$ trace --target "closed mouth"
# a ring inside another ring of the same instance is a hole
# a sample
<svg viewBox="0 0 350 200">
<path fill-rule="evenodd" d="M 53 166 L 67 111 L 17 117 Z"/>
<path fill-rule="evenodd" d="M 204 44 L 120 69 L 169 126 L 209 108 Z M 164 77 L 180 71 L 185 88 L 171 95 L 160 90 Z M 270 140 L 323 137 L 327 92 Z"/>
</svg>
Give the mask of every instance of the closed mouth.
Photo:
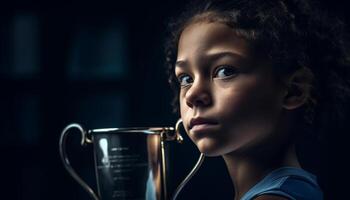
<svg viewBox="0 0 350 200">
<path fill-rule="evenodd" d="M 196 129 L 201 129 L 210 127 L 214 125 L 215 125 L 219 124 L 217 122 L 213 120 L 208 118 L 204 118 L 198 117 L 199 118 L 195 118 L 191 119 L 189 127 L 190 130 L 195 128 Z"/>
</svg>

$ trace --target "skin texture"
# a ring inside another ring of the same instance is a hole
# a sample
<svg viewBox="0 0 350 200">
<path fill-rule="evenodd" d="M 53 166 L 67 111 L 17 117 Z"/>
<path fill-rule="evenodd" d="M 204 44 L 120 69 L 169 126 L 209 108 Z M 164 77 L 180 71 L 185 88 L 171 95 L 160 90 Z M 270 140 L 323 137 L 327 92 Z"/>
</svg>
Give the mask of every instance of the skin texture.
<svg viewBox="0 0 350 200">
<path fill-rule="evenodd" d="M 181 117 L 186 131 L 199 150 L 207 156 L 223 156 L 235 188 L 235 199 L 239 199 L 254 185 L 272 170 L 281 166 L 289 166 L 300 167 L 295 152 L 294 145 L 291 141 L 290 125 L 293 115 L 288 111 L 303 105 L 304 99 L 289 94 L 287 99 L 288 89 L 278 82 L 269 64 L 254 57 L 247 41 L 237 35 L 232 28 L 220 23 L 197 22 L 186 27 L 180 37 L 178 48 L 178 54 L 175 71 L 181 85 L 179 97 Z M 206 124 L 191 127 L 191 120 L 200 117 L 210 121 Z M 279 200 L 284 198 L 275 197 Z"/>
</svg>

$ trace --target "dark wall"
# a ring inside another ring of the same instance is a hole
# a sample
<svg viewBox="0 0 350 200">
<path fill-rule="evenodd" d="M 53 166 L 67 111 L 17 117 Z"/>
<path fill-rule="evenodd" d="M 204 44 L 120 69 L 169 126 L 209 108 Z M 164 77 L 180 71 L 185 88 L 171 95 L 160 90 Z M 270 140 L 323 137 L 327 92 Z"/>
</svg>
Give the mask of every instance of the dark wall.
<svg viewBox="0 0 350 200">
<path fill-rule="evenodd" d="M 1 199 L 73 199 L 85 199 L 89 198 L 64 169 L 58 153 L 58 141 L 62 129 L 71 122 L 78 122 L 89 128 L 144 126 L 173 126 L 177 119 L 170 106 L 171 94 L 163 64 L 163 47 L 166 25 L 169 18 L 177 14 L 186 1 L 97 1 L 89 2 L 78 0 L 73 2 L 51 1 L 14 1 L 0 4 L 0 82 L 1 86 L 0 113 Z M 186 199 L 211 199 L 220 195 L 220 199 L 232 199 L 231 183 L 221 159 L 211 157 L 179 198 Z M 329 142 L 316 157 L 326 157 L 330 162 L 318 167 L 311 163 L 310 168 L 318 169 L 323 175 L 322 184 L 329 196 L 342 197 L 344 193 L 341 181 L 348 170 L 343 164 L 347 159 L 347 135 Z M 95 186 L 92 151 L 91 147 L 80 147 L 78 134 L 70 137 L 68 149 L 71 155 L 72 164 L 90 185 Z M 172 164 L 171 189 L 175 187 L 193 164 L 198 154 L 193 146 L 185 136 L 186 144 L 174 147 Z M 345 1 L 335 4 L 330 1 L 324 1 L 326 8 L 348 21 L 349 17 Z"/>
</svg>

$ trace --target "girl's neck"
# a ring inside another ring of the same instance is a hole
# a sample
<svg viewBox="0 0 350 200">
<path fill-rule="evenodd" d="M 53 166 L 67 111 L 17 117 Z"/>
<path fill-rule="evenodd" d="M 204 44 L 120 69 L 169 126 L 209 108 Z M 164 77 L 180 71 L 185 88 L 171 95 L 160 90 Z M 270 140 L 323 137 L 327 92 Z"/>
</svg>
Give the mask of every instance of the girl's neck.
<svg viewBox="0 0 350 200">
<path fill-rule="evenodd" d="M 286 166 L 301 168 L 300 164 L 297 158 L 294 144 L 290 144 L 289 146 L 280 151 L 273 153 L 268 156 L 266 154 L 262 155 L 255 155 L 260 157 L 236 155 L 233 153 L 224 155 L 223 157 L 224 159 L 234 186 L 235 196 L 235 200 L 239 200 L 246 192 L 266 176 L 270 172 L 275 169 Z"/>
</svg>

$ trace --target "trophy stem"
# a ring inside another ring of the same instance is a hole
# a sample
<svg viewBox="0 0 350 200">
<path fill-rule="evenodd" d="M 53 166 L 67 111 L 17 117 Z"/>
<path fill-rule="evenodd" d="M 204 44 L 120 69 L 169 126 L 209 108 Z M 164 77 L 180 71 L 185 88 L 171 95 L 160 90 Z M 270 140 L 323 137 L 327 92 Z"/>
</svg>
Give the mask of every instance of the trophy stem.
<svg viewBox="0 0 350 200">
<path fill-rule="evenodd" d="M 187 183 L 194 175 L 198 170 L 202 164 L 204 160 L 205 157 L 203 153 L 201 153 L 199 158 L 196 164 L 189 174 L 186 177 L 177 188 L 174 193 L 173 198 L 172 196 L 172 200 L 176 200 L 176 199 L 178 195 L 181 191 L 183 188 Z"/>
</svg>

